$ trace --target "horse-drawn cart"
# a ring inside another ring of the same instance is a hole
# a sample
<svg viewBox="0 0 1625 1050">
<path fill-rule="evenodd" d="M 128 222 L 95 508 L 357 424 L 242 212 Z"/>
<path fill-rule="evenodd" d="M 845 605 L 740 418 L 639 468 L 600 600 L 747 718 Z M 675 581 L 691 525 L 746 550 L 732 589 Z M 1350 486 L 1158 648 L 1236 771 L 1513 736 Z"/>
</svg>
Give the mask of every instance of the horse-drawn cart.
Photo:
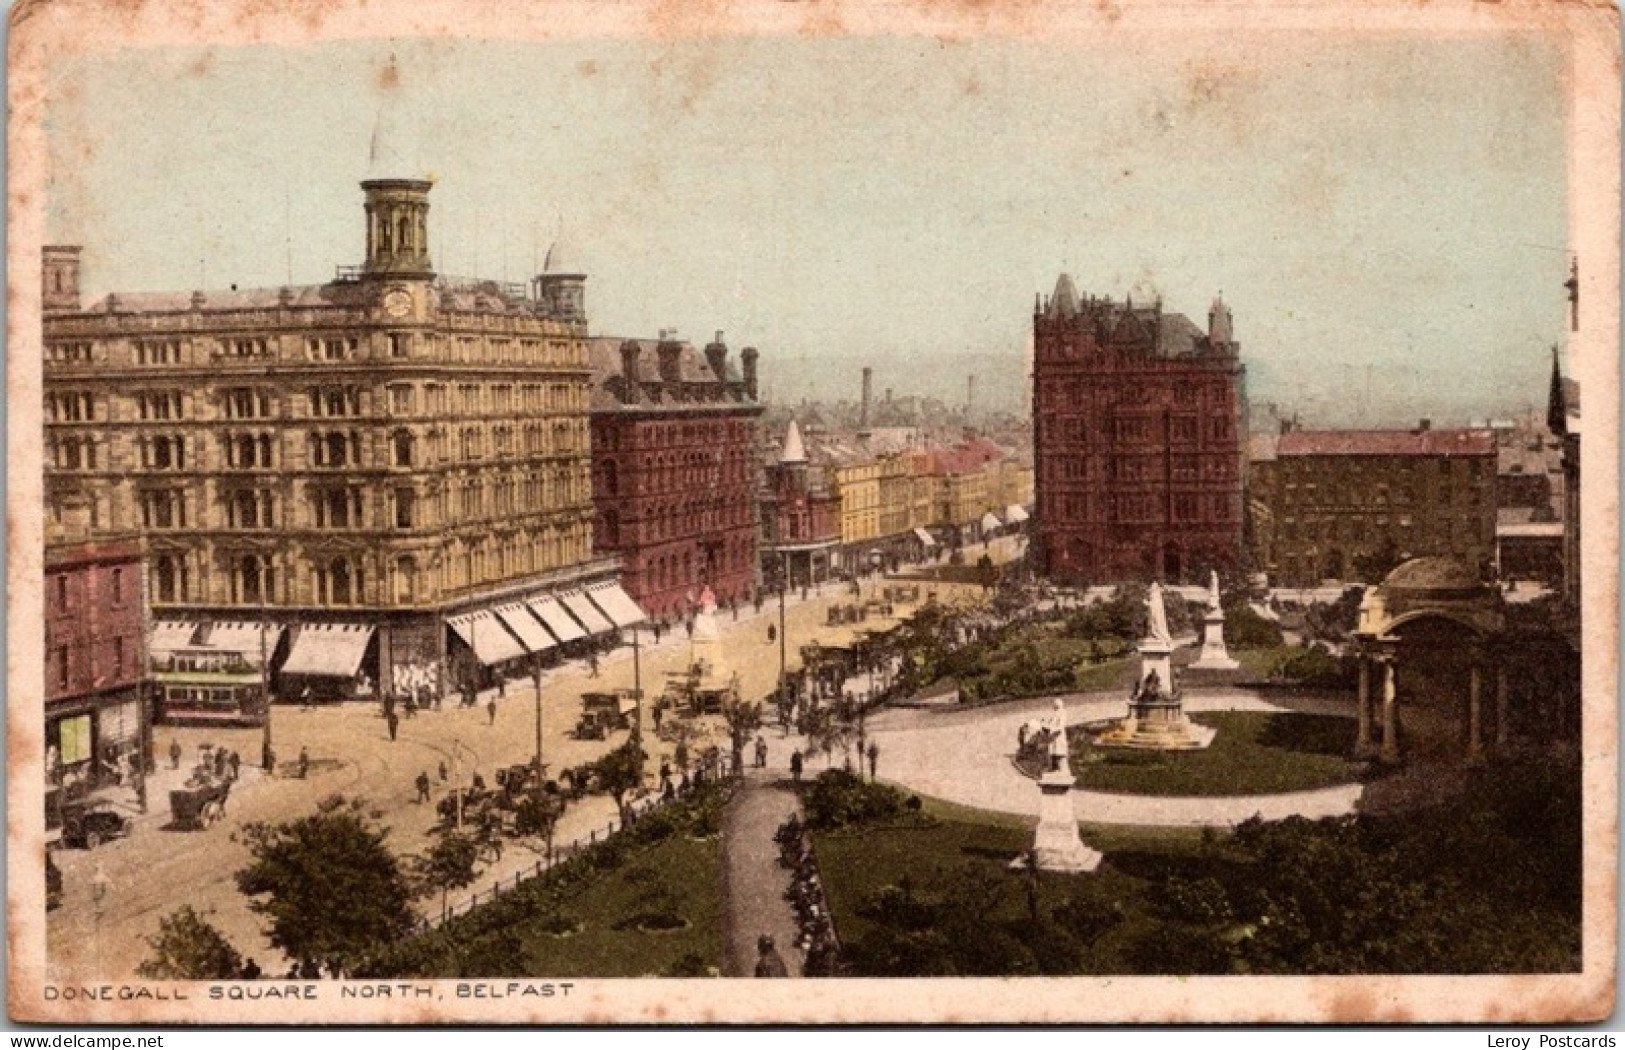
<svg viewBox="0 0 1625 1050">
<path fill-rule="evenodd" d="M 198 830 L 224 817 L 226 802 L 230 788 L 230 781 L 225 779 L 210 779 L 198 782 L 189 782 L 187 786 L 170 791 L 170 805 L 173 823 L 176 827 L 187 830 Z"/>
</svg>

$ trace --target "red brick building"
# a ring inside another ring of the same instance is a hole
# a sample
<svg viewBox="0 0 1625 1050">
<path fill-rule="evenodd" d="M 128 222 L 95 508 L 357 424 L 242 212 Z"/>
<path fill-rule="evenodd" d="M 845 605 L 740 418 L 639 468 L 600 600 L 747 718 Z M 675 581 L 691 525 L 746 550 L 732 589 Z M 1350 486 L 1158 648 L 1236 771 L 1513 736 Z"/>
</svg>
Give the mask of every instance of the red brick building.
<svg viewBox="0 0 1625 1050">
<path fill-rule="evenodd" d="M 1079 582 L 1155 577 L 1171 581 L 1205 579 L 1209 569 L 1232 570 L 1242 559 L 1244 456 L 1244 371 L 1232 333 L 1230 310 L 1215 298 L 1205 333 L 1181 313 L 1164 313 L 1160 302 L 1144 306 L 1079 295 L 1069 276 L 1062 274 L 1050 299 L 1036 303 L 1034 318 L 1034 433 L 1036 505 L 1033 553 L 1038 568 L 1057 580 Z"/>
<path fill-rule="evenodd" d="M 45 549 L 44 635 L 47 772 L 51 788 L 87 786 L 130 777 L 139 769 L 147 734 L 144 557 L 142 542 L 135 536 L 112 536 L 89 540 L 57 534 Z"/>
<path fill-rule="evenodd" d="M 721 332 L 700 354 L 692 345 L 663 336 L 658 340 L 589 339 L 591 384 L 590 411 L 595 552 L 620 556 L 623 587 L 650 617 L 684 616 L 707 585 L 720 602 L 753 594 L 756 577 L 757 420 L 763 409 L 757 400 L 756 349 L 744 348 L 738 370 L 730 362 Z"/>
<path fill-rule="evenodd" d="M 832 554 L 840 542 L 840 506 L 838 496 L 822 472 L 811 466 L 799 428 L 793 418 L 774 461 L 767 466 L 761 509 L 763 532 L 763 579 L 777 586 L 805 586 L 829 578 L 832 566 Z"/>
</svg>

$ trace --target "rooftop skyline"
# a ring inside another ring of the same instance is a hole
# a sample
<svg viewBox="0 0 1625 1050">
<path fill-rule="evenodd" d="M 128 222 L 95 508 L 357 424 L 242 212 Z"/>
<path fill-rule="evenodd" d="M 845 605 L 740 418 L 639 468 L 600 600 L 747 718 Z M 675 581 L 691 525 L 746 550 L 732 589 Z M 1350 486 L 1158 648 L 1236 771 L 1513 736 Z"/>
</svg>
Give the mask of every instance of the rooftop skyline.
<svg viewBox="0 0 1625 1050">
<path fill-rule="evenodd" d="M 592 332 L 646 336 L 668 327 L 698 342 L 723 329 L 730 345 L 762 348 L 764 386 L 777 398 L 856 396 L 860 364 L 873 364 L 880 389 L 962 400 L 966 362 L 979 359 L 979 401 L 994 408 L 1025 388 L 1033 301 L 1067 271 L 1084 294 L 1154 299 L 1205 327 L 1208 302 L 1221 291 L 1233 311 L 1252 400 L 1277 402 L 1323 425 L 1386 425 L 1514 411 L 1543 398 L 1552 344 L 1564 341 L 1567 209 L 1561 49 L 1534 35 L 1480 40 L 1346 39 L 1187 32 L 1133 52 L 1099 40 L 873 38 L 350 42 L 304 47 L 124 49 L 63 61 L 50 107 L 50 239 L 85 245 L 85 294 L 319 283 L 363 254 L 359 180 L 376 175 L 433 176 L 430 243 L 438 271 L 519 281 L 537 271 L 560 229 L 573 264 L 586 272 Z"/>
</svg>

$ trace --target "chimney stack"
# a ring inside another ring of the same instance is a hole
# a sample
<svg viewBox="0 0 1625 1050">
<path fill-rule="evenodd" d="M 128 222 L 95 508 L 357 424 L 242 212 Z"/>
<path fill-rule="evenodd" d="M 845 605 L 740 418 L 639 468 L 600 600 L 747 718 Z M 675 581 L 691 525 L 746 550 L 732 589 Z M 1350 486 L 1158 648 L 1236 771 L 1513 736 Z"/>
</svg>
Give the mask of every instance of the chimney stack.
<svg viewBox="0 0 1625 1050">
<path fill-rule="evenodd" d="M 859 428 L 867 428 L 871 423 L 872 373 L 872 368 L 866 365 L 862 370 L 861 402 Z"/>
<path fill-rule="evenodd" d="M 668 384 L 678 384 L 681 380 L 681 364 L 682 344 L 673 338 L 668 331 L 667 337 L 662 339 L 657 347 L 658 360 L 657 364 L 661 382 Z"/>
<path fill-rule="evenodd" d="M 642 351 L 639 343 L 634 340 L 623 341 L 620 349 L 622 362 L 622 376 L 626 391 L 625 400 L 629 402 L 637 400 L 639 385 L 639 359 Z"/>
<path fill-rule="evenodd" d="M 1428 418 L 1421 418 L 1419 422 L 1416 433 L 1424 433 L 1430 431 L 1431 427 L 1431 420 Z"/>
<path fill-rule="evenodd" d="M 757 373 L 758 351 L 754 346 L 746 346 L 741 353 L 743 378 L 747 395 L 753 401 L 758 399 L 758 380 Z"/>
<path fill-rule="evenodd" d="M 967 418 L 972 414 L 975 408 L 976 394 L 976 376 L 972 374 L 967 377 L 967 391 L 966 414 Z"/>
<path fill-rule="evenodd" d="M 723 331 L 719 330 L 715 334 L 715 339 L 705 347 L 705 355 L 708 363 L 718 382 L 727 382 L 726 362 L 727 352 Z"/>
</svg>

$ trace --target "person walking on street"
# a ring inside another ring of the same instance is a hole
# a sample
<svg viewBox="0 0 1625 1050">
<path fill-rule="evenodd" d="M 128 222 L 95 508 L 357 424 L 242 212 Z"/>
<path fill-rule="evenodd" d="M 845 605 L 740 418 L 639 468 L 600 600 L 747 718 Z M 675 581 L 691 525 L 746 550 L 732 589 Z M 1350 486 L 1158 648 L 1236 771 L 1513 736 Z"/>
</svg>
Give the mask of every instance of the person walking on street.
<svg viewBox="0 0 1625 1050">
<path fill-rule="evenodd" d="M 303 690 L 301 696 L 302 709 L 306 711 L 311 710 L 313 705 L 312 696 L 312 691 L 308 685 Z"/>
<path fill-rule="evenodd" d="M 397 738 L 400 719 L 398 715 L 392 710 L 388 714 L 386 721 L 390 740 L 394 742 Z"/>
<path fill-rule="evenodd" d="M 427 771 L 422 771 L 417 777 L 415 783 L 417 794 L 416 802 L 420 804 L 425 803 L 429 800 L 431 791 L 431 782 Z"/>
<path fill-rule="evenodd" d="M 767 764 L 767 759 L 768 747 L 763 736 L 758 735 L 755 742 L 755 764 L 756 768 L 765 768 Z"/>
<path fill-rule="evenodd" d="M 438 780 L 443 783 L 447 781 L 448 777 L 448 770 L 445 761 L 441 760 L 438 766 Z"/>
<path fill-rule="evenodd" d="M 767 641 L 770 645 L 777 640 L 777 626 L 771 623 L 767 627 Z"/>
<path fill-rule="evenodd" d="M 305 747 L 301 747 L 297 767 L 297 776 L 301 779 L 307 779 L 310 763 L 308 751 Z"/>
<path fill-rule="evenodd" d="M 785 978 L 789 976 L 786 964 L 776 948 L 774 939 L 771 935 L 763 934 L 758 938 L 758 958 L 754 972 L 756 978 Z"/>
<path fill-rule="evenodd" d="M 488 721 L 489 726 L 494 724 L 497 707 L 496 700 L 493 696 L 487 703 Z"/>
<path fill-rule="evenodd" d="M 170 744 L 168 751 L 171 763 L 171 770 L 178 770 L 179 768 L 182 755 L 182 749 L 178 739 L 172 738 Z"/>
<path fill-rule="evenodd" d="M 600 677 L 600 663 L 599 656 L 596 650 L 589 654 L 589 678 L 596 678 Z"/>
<path fill-rule="evenodd" d="M 235 781 L 239 779 L 240 775 L 240 768 L 241 760 L 239 754 L 234 750 L 229 753 L 228 764 L 231 780 Z"/>
<path fill-rule="evenodd" d="M 794 750 L 790 758 L 790 771 L 793 779 L 796 783 L 800 783 L 803 767 L 803 758 L 800 750 Z"/>
<path fill-rule="evenodd" d="M 868 746 L 867 754 L 871 781 L 875 780 L 879 750 L 878 745 L 875 741 L 871 740 Z"/>
</svg>

